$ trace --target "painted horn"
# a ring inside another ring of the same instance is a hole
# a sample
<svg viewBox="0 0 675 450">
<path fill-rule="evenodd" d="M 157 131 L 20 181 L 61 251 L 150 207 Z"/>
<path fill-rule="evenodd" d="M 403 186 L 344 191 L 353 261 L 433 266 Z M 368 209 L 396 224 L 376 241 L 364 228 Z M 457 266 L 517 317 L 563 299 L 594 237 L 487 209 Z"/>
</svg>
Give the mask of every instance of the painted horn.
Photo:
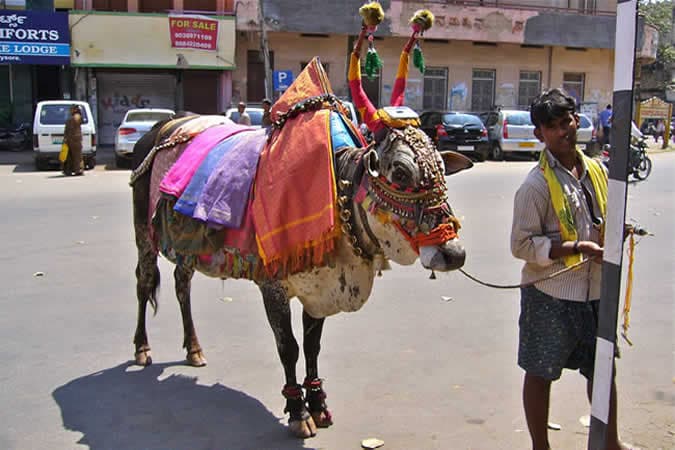
<svg viewBox="0 0 675 450">
<path fill-rule="evenodd" d="M 348 79 L 352 100 L 369 129 L 374 133 L 385 126 L 376 117 L 376 109 L 366 94 L 363 88 L 361 78 L 360 53 L 362 44 L 367 32 L 367 27 L 364 25 L 354 46 L 354 49 L 350 56 L 350 62 L 349 66 Z"/>
<path fill-rule="evenodd" d="M 401 106 L 404 104 L 405 96 L 405 90 L 407 82 L 408 67 L 409 61 L 409 54 L 412 47 L 417 39 L 418 32 L 415 30 L 404 47 L 400 56 L 398 68 L 390 102 L 391 106 Z"/>
</svg>

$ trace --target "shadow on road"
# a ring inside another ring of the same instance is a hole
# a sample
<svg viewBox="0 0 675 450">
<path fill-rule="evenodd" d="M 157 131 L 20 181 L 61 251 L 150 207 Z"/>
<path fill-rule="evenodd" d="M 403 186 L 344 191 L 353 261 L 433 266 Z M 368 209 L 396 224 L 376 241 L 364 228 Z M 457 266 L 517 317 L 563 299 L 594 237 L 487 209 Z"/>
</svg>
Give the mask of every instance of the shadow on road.
<svg viewBox="0 0 675 450">
<path fill-rule="evenodd" d="M 77 443 L 89 446 L 91 450 L 114 449 L 271 449 L 290 450 L 307 449 L 302 441 L 291 437 L 285 425 L 260 402 L 244 393 L 219 384 L 208 386 L 199 385 L 196 378 L 175 374 L 159 379 L 165 369 L 182 363 L 154 364 L 141 370 L 130 362 L 78 378 L 56 389 L 52 396 L 60 408 L 64 427 L 69 430 L 82 433 L 82 437 Z"/>
</svg>

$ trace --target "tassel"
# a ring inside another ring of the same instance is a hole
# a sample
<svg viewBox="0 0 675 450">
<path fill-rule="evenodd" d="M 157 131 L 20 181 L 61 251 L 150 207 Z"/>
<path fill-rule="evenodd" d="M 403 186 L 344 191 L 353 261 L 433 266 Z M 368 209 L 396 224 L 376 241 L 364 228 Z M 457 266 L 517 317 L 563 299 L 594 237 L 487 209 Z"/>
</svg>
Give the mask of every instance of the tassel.
<svg viewBox="0 0 675 450">
<path fill-rule="evenodd" d="M 372 81 L 383 65 L 382 61 L 377 53 L 377 52 L 372 43 L 367 52 L 365 60 L 364 73 L 368 79 Z"/>
<path fill-rule="evenodd" d="M 423 75 L 425 71 L 425 63 L 423 54 L 418 42 L 417 42 L 413 50 L 413 64 Z"/>
<path fill-rule="evenodd" d="M 414 31 L 419 32 L 422 34 L 426 31 L 432 27 L 434 20 L 434 15 L 430 10 L 424 9 L 416 11 L 410 21 L 413 27 Z"/>
<path fill-rule="evenodd" d="M 379 2 L 375 1 L 365 4 L 359 8 L 359 13 L 363 19 L 363 23 L 368 27 L 375 27 L 381 23 L 384 18 L 384 12 Z"/>
</svg>

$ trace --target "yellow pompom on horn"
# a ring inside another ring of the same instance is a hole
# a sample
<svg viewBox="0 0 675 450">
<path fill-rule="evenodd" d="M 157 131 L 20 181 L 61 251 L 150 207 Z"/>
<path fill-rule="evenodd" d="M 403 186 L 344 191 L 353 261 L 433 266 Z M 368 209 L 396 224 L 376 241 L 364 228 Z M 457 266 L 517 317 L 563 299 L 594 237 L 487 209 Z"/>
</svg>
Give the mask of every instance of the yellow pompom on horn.
<svg viewBox="0 0 675 450">
<path fill-rule="evenodd" d="M 415 12 L 413 16 L 410 20 L 412 26 L 414 31 L 422 33 L 432 27 L 434 20 L 434 15 L 430 10 L 426 9 L 422 9 Z"/>
<path fill-rule="evenodd" d="M 375 27 L 383 21 L 384 17 L 384 12 L 379 2 L 375 1 L 365 4 L 359 8 L 359 13 L 361 16 L 365 25 L 369 27 Z"/>
</svg>

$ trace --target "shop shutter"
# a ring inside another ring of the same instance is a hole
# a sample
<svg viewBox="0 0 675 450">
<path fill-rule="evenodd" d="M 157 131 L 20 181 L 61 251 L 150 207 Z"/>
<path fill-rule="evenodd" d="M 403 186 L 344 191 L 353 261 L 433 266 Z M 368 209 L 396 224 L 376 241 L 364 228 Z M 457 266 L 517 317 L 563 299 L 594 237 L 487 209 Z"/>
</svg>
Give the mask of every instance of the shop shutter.
<svg viewBox="0 0 675 450">
<path fill-rule="evenodd" d="M 132 73 L 117 73 L 97 72 L 96 76 L 98 87 L 98 138 L 101 145 L 113 145 L 116 131 L 127 110 L 137 108 L 166 108 L 175 109 L 176 91 L 176 77 L 170 74 Z"/>
</svg>

